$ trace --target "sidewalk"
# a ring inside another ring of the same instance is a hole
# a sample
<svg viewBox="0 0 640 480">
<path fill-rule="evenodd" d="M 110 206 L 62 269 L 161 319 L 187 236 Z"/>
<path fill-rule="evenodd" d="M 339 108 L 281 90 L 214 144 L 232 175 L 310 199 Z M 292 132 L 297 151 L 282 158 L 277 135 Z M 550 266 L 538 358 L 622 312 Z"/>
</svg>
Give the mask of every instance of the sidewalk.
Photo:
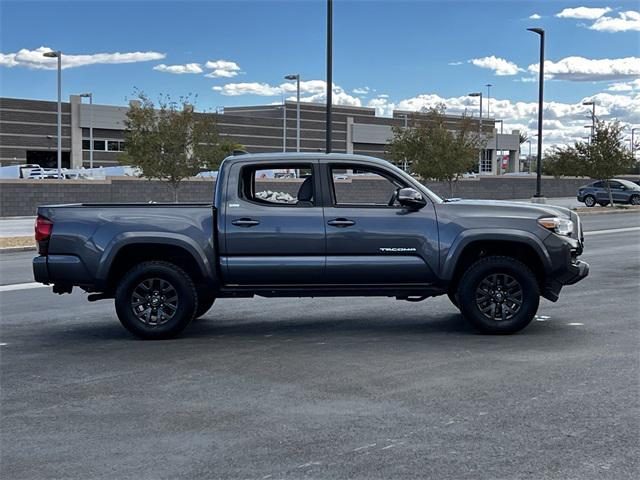
<svg viewBox="0 0 640 480">
<path fill-rule="evenodd" d="M 0 238 L 30 236 L 34 236 L 34 231 L 35 217 L 5 217 L 0 219 Z"/>
</svg>

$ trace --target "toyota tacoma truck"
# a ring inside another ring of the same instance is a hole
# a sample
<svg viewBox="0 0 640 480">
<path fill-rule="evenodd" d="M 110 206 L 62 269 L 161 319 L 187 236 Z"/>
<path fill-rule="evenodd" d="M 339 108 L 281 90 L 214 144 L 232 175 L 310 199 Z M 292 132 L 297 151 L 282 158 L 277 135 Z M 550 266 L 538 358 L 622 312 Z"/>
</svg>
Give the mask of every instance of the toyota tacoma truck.
<svg viewBox="0 0 640 480">
<path fill-rule="evenodd" d="M 75 286 L 87 292 L 89 301 L 113 298 L 120 322 L 131 333 L 146 340 L 177 336 L 191 321 L 205 314 L 218 298 L 283 297 L 384 296 L 413 302 L 445 294 L 474 328 L 483 333 L 511 334 L 527 326 L 536 314 L 541 296 L 555 303 L 563 286 L 573 284 L 588 276 L 589 265 L 578 259 L 584 249 L 580 217 L 568 209 L 543 205 L 497 201 L 442 200 L 413 177 L 384 160 L 359 155 L 306 153 L 302 154 L 248 154 L 229 157 L 220 165 L 212 203 L 74 204 L 38 207 L 35 233 L 39 254 L 33 261 L 35 281 L 51 285 L 55 294 L 70 293 Z"/>
</svg>

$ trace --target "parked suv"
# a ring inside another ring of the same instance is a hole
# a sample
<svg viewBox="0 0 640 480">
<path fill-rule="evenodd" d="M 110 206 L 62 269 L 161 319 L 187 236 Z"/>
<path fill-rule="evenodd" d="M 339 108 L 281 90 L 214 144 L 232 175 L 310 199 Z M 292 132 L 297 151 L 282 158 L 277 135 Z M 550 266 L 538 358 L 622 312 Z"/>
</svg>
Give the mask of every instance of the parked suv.
<svg viewBox="0 0 640 480">
<path fill-rule="evenodd" d="M 640 205 L 640 185 L 630 181 L 621 179 L 612 179 L 610 182 L 611 193 L 614 203 L 620 203 L 636 205 Z M 587 207 L 593 207 L 597 203 L 602 206 L 609 205 L 609 194 L 606 187 L 606 181 L 600 180 L 579 188 L 577 196 L 578 202 L 584 202 Z"/>
</svg>

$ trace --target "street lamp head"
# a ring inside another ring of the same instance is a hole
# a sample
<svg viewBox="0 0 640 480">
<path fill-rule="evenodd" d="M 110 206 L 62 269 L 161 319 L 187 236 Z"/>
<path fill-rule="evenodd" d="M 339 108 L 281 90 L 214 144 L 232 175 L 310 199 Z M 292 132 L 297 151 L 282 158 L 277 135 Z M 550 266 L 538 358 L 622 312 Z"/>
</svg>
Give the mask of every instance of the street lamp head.
<svg viewBox="0 0 640 480">
<path fill-rule="evenodd" d="M 284 78 L 287 80 L 295 80 L 299 79 L 299 74 L 289 74 L 291 75 L 286 75 Z"/>
<path fill-rule="evenodd" d="M 540 35 L 544 35 L 544 29 L 538 28 L 528 28 L 527 30 L 538 34 Z"/>
<path fill-rule="evenodd" d="M 79 94 L 79 97 L 86 98 L 92 97 L 92 93 L 83 93 Z"/>
<path fill-rule="evenodd" d="M 494 85 L 489 83 L 484 85 L 487 87 L 491 87 Z"/>
<path fill-rule="evenodd" d="M 50 51 L 48 52 L 44 52 L 43 55 L 44 57 L 51 58 L 56 58 L 60 56 L 62 52 L 58 51 Z"/>
<path fill-rule="evenodd" d="M 595 105 L 595 101 L 585 101 L 581 103 L 583 104 L 582 105 L 586 106 L 590 106 Z"/>
<path fill-rule="evenodd" d="M 480 92 L 471 92 L 473 93 L 469 93 L 468 96 L 475 97 L 479 97 L 483 94 Z"/>
</svg>

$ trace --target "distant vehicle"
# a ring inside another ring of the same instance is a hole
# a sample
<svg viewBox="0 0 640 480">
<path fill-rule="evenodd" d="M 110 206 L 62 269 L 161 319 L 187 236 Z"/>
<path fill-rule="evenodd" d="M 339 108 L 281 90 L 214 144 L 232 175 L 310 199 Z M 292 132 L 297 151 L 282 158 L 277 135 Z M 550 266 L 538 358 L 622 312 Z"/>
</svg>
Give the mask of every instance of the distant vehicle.
<svg viewBox="0 0 640 480">
<path fill-rule="evenodd" d="M 446 295 L 470 323 L 483 333 L 505 334 L 518 332 L 533 320 L 541 297 L 557 302 L 561 289 L 586 277 L 590 266 L 578 259 L 583 250 L 583 234 L 579 216 L 566 208 L 509 202 L 460 200 L 447 203 L 406 173 L 383 160 L 358 155 L 314 154 L 260 154 L 229 157 L 221 163 L 213 204 L 73 204 L 39 207 L 35 233 L 40 255 L 33 260 L 35 281 L 52 285 L 54 293 L 70 293 L 76 285 L 90 293 L 89 301 L 114 298 L 117 314 L 124 327 L 139 337 L 152 339 L 175 336 L 194 319 L 206 313 L 217 298 L 284 297 L 383 296 L 417 302 L 433 296 Z M 355 188 L 352 182 L 335 182 L 333 173 L 357 170 L 378 178 L 379 189 Z M 277 182 L 261 181 L 264 172 L 295 170 L 300 173 L 298 181 Z"/>
<path fill-rule="evenodd" d="M 0 178 L 5 179 L 37 178 L 44 178 L 44 170 L 39 164 L 22 164 L 20 165 L 11 165 L 0 167 Z"/>
<path fill-rule="evenodd" d="M 621 179 L 610 179 L 611 194 L 614 203 L 640 205 L 640 185 L 630 181 Z M 606 181 L 597 181 L 590 184 L 580 187 L 577 194 L 577 200 L 584 203 L 588 207 L 593 207 L 597 204 L 606 207 L 609 203 L 609 194 L 606 187 Z"/>
</svg>

